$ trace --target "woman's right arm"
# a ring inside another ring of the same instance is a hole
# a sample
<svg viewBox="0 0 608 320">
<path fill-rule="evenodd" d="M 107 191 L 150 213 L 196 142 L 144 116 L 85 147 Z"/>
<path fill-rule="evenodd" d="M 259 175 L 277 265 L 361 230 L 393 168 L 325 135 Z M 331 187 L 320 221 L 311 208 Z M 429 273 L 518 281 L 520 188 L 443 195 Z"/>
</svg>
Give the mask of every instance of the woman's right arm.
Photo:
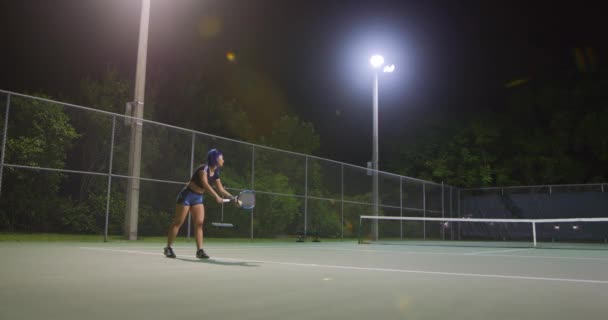
<svg viewBox="0 0 608 320">
<path fill-rule="evenodd" d="M 204 187 L 209 193 L 213 195 L 218 203 L 223 203 L 223 200 L 217 193 L 210 185 L 208 181 L 207 175 L 204 170 L 200 170 L 202 171 L 199 171 L 199 177 L 200 177 Z"/>
</svg>

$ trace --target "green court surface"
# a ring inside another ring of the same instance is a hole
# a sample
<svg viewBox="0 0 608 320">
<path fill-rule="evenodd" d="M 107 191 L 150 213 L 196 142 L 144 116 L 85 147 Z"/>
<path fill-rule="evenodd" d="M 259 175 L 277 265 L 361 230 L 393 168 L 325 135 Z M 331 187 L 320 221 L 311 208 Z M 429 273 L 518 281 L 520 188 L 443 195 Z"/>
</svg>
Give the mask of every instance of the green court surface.
<svg viewBox="0 0 608 320">
<path fill-rule="evenodd" d="M 561 250 L 553 249 L 359 245 L 352 242 L 315 243 L 267 242 L 207 242 L 205 248 L 211 259 L 197 260 L 193 243 L 178 242 L 174 247 L 178 259 L 167 259 L 162 254 L 163 242 L 108 242 L 28 242 L 2 241 L 0 248 L 0 319 L 322 319 L 590 319 L 605 319 L 608 312 L 608 250 Z"/>
</svg>

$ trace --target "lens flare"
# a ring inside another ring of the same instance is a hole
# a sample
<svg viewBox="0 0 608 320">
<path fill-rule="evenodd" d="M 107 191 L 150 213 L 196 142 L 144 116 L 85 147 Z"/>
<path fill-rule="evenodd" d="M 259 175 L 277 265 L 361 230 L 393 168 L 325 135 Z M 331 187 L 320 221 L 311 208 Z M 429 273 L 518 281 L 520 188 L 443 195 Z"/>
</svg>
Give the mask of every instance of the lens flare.
<svg viewBox="0 0 608 320">
<path fill-rule="evenodd" d="M 206 39 L 216 38 L 220 33 L 222 29 L 222 22 L 220 18 L 216 17 L 203 17 L 199 22 L 198 27 L 198 31 L 201 36 Z"/>
</svg>

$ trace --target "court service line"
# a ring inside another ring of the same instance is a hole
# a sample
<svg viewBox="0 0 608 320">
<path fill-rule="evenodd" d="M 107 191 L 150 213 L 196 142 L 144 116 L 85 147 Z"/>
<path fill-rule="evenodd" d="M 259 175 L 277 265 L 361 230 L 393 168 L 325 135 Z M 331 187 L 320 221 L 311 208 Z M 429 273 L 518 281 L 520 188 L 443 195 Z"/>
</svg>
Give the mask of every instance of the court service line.
<svg viewBox="0 0 608 320">
<path fill-rule="evenodd" d="M 608 280 L 599 280 L 581 279 L 523 276 L 492 274 L 461 273 L 451 272 L 430 271 L 402 269 L 363 267 L 317 264 L 276 261 L 247 259 L 224 257 L 215 257 L 212 259 L 217 260 L 269 264 L 292 266 L 318 268 L 324 268 L 348 270 L 367 271 L 389 272 L 419 274 L 425 274 L 449 276 L 472 277 L 508 279 L 545 281 L 581 283 L 602 284 L 608 284 Z M 115 252 L 122 252 L 138 254 L 153 255 L 161 255 L 160 253 L 156 253 L 132 250 L 119 250 L 102 248 L 80 247 L 80 249 L 91 250 L 97 250 Z"/>
</svg>

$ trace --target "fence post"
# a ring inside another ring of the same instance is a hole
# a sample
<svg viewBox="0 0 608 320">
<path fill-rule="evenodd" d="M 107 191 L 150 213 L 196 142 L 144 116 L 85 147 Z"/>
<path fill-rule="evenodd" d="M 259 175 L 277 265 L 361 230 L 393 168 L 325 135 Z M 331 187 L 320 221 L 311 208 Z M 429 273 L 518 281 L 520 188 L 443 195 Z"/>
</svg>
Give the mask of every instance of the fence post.
<svg viewBox="0 0 608 320">
<path fill-rule="evenodd" d="M 308 156 L 306 156 L 305 159 L 305 190 L 304 209 L 304 236 L 306 239 L 307 233 L 307 213 L 308 193 Z"/>
<path fill-rule="evenodd" d="M 462 217 L 460 198 L 461 198 L 461 189 L 457 190 L 457 217 Z"/>
<path fill-rule="evenodd" d="M 106 209 L 105 219 L 104 236 L 104 242 L 108 242 L 109 215 L 111 198 L 111 185 L 112 177 L 113 155 L 113 151 L 115 135 L 116 116 L 112 116 L 112 125 L 111 144 L 109 161 L 108 178 L 107 190 Z"/>
<path fill-rule="evenodd" d="M 423 217 L 426 218 L 426 185 L 424 182 L 422 186 L 423 196 Z M 423 221 L 423 240 L 426 240 L 426 221 Z"/>
<path fill-rule="evenodd" d="M 459 188 L 457 191 L 457 213 L 458 217 L 462 218 L 461 207 L 460 199 L 461 197 L 461 191 Z M 462 224 L 458 223 L 458 229 L 457 227 L 458 236 L 458 240 L 462 239 L 461 238 L 461 225 Z"/>
<path fill-rule="evenodd" d="M 344 220 L 344 170 L 344 166 L 341 162 L 341 240 L 343 240 Z"/>
<path fill-rule="evenodd" d="M 252 145 L 252 152 L 251 173 L 251 190 L 254 190 L 254 186 L 255 166 L 255 145 Z M 253 228 L 254 224 L 254 212 L 255 208 L 254 207 L 251 211 L 251 216 L 250 235 L 250 239 L 253 240 L 254 236 L 254 232 Z"/>
<path fill-rule="evenodd" d="M 446 217 L 445 216 L 445 209 L 444 211 L 445 206 L 444 201 L 445 201 L 444 196 L 445 190 L 444 183 L 442 180 L 441 185 L 441 191 L 442 195 L 441 202 L 442 218 Z"/>
<path fill-rule="evenodd" d="M 442 218 L 446 217 L 445 216 L 444 207 L 445 207 L 444 202 L 444 183 L 442 180 L 441 185 L 441 202 Z M 441 228 L 442 240 L 445 240 L 445 230 L 442 226 Z"/>
<path fill-rule="evenodd" d="M 399 177 L 400 183 L 400 217 L 403 217 L 403 186 L 402 188 L 403 181 L 403 177 L 401 176 Z M 403 240 L 403 220 L 401 220 L 400 223 L 400 239 Z"/>
<path fill-rule="evenodd" d="M 450 203 L 449 207 L 450 217 L 451 219 L 453 216 L 453 191 L 454 191 L 453 187 L 450 186 Z M 453 240 L 454 240 L 454 235 L 453 224 L 450 224 L 450 239 Z"/>
<path fill-rule="evenodd" d="M 4 131 L 3 135 L 2 148 L 2 152 L 0 156 L 0 196 L 1 198 L 3 171 L 5 154 L 6 150 L 7 133 L 8 125 L 9 112 L 10 100 L 11 95 L 9 94 L 8 93 L 7 98 L 5 116 Z"/>
<path fill-rule="evenodd" d="M 361 244 L 362 242 L 361 233 L 362 235 L 362 219 L 360 216 L 359 218 L 358 230 L 357 234 L 358 244 Z"/>
<path fill-rule="evenodd" d="M 188 175 L 188 176 L 192 175 L 192 174 L 194 170 L 194 164 L 195 144 L 195 138 L 196 134 L 192 131 L 191 150 L 191 156 L 190 171 Z M 189 209 L 187 220 L 188 220 L 187 225 L 187 240 L 190 240 L 191 236 L 191 212 Z"/>
</svg>

